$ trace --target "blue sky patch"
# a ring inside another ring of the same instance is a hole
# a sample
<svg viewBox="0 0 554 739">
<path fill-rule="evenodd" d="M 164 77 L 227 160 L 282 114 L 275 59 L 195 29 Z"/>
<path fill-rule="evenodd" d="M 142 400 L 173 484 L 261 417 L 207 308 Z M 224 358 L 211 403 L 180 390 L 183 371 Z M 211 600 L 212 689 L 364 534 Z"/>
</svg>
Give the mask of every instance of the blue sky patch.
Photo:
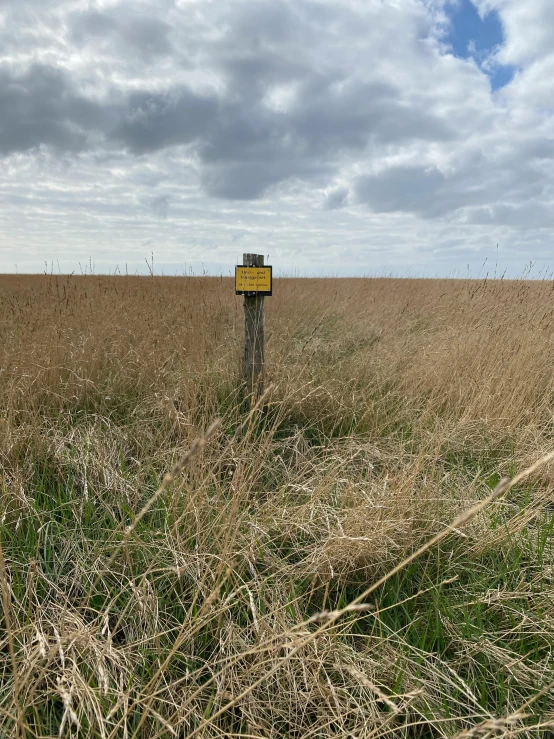
<svg viewBox="0 0 554 739">
<path fill-rule="evenodd" d="M 487 65 L 483 66 L 490 54 L 504 42 L 504 33 L 500 19 L 496 11 L 491 11 L 481 18 L 476 8 L 470 0 L 459 0 L 449 5 L 451 25 L 445 41 L 451 46 L 455 56 L 465 59 L 473 58 L 482 70 L 489 76 L 493 91 L 509 83 L 514 75 L 514 68 L 506 66 L 496 66 L 492 68 Z"/>
</svg>

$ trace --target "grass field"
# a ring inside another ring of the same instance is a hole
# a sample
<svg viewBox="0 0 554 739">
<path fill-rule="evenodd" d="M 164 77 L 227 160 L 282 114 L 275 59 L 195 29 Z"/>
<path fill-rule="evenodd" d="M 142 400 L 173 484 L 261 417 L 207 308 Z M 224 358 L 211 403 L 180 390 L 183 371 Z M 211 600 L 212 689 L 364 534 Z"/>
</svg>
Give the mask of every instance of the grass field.
<svg viewBox="0 0 554 739">
<path fill-rule="evenodd" d="M 554 449 L 554 286 L 553 282 L 410 280 L 277 280 L 266 303 L 267 367 L 265 408 L 248 413 L 239 382 L 244 314 L 229 278 L 5 276 L 0 278 L 0 578 L 3 619 L 0 632 L 0 737 L 304 737 L 317 738 L 554 737 L 554 462 L 508 484 L 502 478 L 513 478 Z"/>
</svg>

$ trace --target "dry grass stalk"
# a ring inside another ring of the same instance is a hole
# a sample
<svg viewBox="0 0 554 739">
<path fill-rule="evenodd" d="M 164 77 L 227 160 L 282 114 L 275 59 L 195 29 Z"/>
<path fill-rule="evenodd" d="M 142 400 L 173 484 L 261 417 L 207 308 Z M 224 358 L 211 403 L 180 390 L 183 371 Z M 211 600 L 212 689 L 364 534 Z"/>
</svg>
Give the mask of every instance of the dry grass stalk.
<svg viewBox="0 0 554 739">
<path fill-rule="evenodd" d="M 0 636 L 0 735 L 162 738 L 166 736 L 338 737 L 543 736 L 554 730 L 550 649 L 554 633 L 554 571 L 552 537 L 552 429 L 554 313 L 552 283 L 391 280 L 281 280 L 267 309 L 269 403 L 246 415 L 238 389 L 242 309 L 229 281 L 198 278 L 11 277 L 0 279 L 0 299 L 4 320 L 0 326 L 0 499 L 3 632 Z"/>
</svg>

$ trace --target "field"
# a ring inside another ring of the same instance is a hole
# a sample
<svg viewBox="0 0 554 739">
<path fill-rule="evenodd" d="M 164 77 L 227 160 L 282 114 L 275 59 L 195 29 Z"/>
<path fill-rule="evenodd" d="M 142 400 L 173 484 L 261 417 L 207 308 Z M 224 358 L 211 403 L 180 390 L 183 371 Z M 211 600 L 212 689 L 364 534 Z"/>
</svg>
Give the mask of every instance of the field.
<svg viewBox="0 0 554 739">
<path fill-rule="evenodd" d="M 554 285 L 551 281 L 341 280 L 280 279 L 266 302 L 267 368 L 265 401 L 250 414 L 239 383 L 244 311 L 229 279 L 47 276 L 0 277 L 0 578 L 3 618 L 0 631 L 0 737 L 251 737 L 325 738 L 554 737 L 554 462 L 527 469 L 554 449 Z"/>
</svg>

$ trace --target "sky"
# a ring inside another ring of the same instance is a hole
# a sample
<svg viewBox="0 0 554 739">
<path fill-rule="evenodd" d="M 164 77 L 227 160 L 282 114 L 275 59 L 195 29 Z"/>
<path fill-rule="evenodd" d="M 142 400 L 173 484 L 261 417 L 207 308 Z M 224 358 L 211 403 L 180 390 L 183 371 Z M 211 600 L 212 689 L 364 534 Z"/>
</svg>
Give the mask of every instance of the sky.
<svg viewBox="0 0 554 739">
<path fill-rule="evenodd" d="M 454 276 L 549 274 L 554 264 L 554 8 L 553 0 L 0 0 L 0 272 L 147 272 L 152 260 L 157 274 L 229 274 L 244 252 L 262 253 L 278 274 Z"/>
</svg>

